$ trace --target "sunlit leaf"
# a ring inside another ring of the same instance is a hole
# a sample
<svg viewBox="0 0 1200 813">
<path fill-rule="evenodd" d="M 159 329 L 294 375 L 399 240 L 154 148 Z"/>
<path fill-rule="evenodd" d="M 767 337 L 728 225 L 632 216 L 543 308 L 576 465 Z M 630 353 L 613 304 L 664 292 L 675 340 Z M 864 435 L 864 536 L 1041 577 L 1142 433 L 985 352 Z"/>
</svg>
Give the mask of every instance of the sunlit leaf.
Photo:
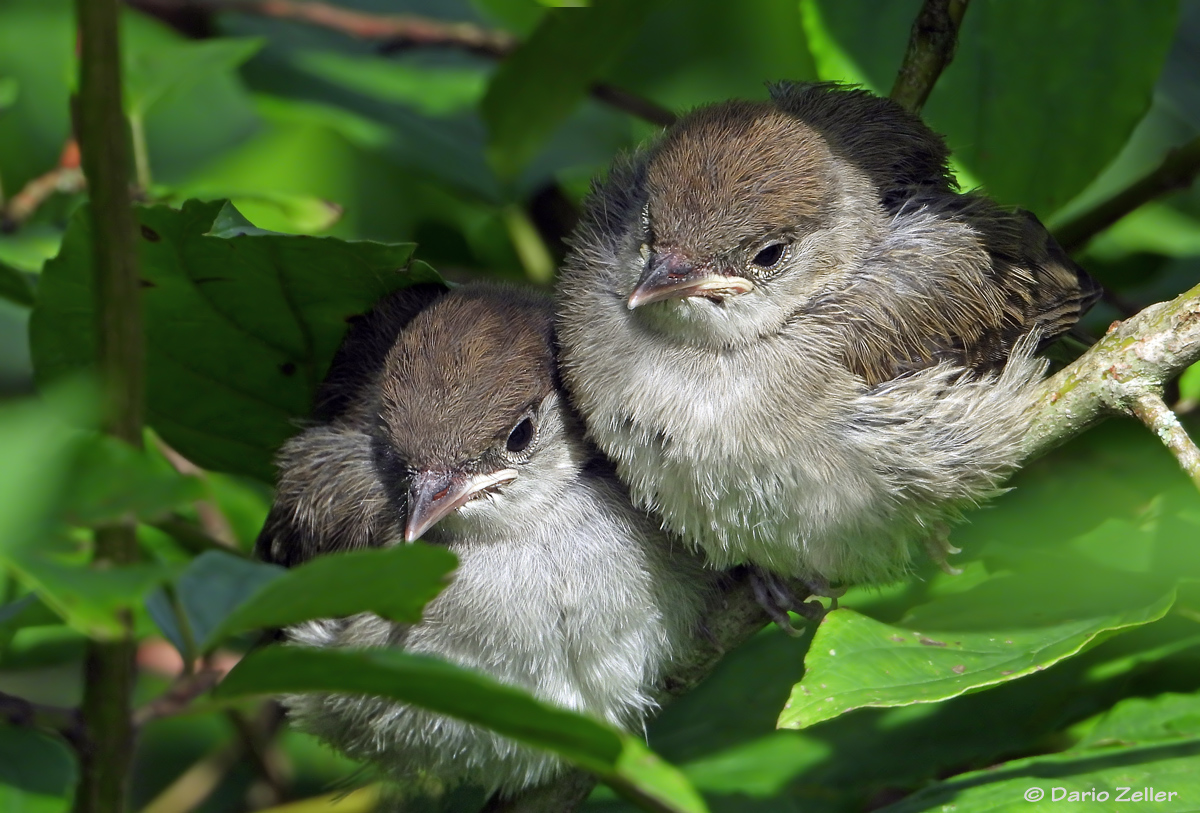
<svg viewBox="0 0 1200 813">
<path fill-rule="evenodd" d="M 879 809 L 888 813 L 913 813 L 951 809 L 974 812 L 1088 810 L 1182 813 L 1195 810 L 1195 800 L 1200 794 L 1200 738 L 1175 743 L 1056 754 L 1003 763 L 978 772 L 965 773 L 933 785 L 896 804 Z"/>
<path fill-rule="evenodd" d="M 939 701 L 1037 672 L 1077 653 L 1106 633 L 1161 618 L 1175 601 L 1173 592 L 1142 587 L 1109 577 L 1107 594 L 1100 588 L 1098 576 L 1081 576 L 1093 590 L 1075 591 L 1059 577 L 1036 578 L 1026 575 L 991 578 L 975 589 L 920 607 L 898 624 L 884 624 L 849 610 L 835 610 L 823 620 L 806 660 L 807 671 L 780 715 L 779 726 L 800 729 L 858 708 L 899 706 Z"/>
</svg>

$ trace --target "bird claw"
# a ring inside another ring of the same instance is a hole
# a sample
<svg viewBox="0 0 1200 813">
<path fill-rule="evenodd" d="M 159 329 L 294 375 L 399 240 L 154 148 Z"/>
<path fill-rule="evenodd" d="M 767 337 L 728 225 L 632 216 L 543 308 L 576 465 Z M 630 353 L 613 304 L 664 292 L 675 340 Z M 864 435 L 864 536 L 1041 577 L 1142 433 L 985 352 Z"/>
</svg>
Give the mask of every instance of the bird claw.
<svg viewBox="0 0 1200 813">
<path fill-rule="evenodd" d="M 789 584 L 779 575 L 754 567 L 749 567 L 750 583 L 756 600 L 776 625 L 789 636 L 798 637 L 806 631 L 807 624 L 799 626 L 794 624 L 789 612 L 795 612 L 811 623 L 819 623 L 829 611 L 837 609 L 837 598 L 845 593 L 844 589 L 831 589 L 825 580 L 803 580 L 810 596 L 829 597 L 831 601 L 828 609 L 817 601 L 807 601 L 799 600 Z"/>
<path fill-rule="evenodd" d="M 962 575 L 962 569 L 951 565 L 948 561 L 948 557 L 960 553 L 961 549 L 949 543 L 949 526 L 944 523 L 939 523 L 933 530 L 931 534 L 925 538 L 924 542 L 927 553 L 943 572 L 953 576 Z"/>
</svg>

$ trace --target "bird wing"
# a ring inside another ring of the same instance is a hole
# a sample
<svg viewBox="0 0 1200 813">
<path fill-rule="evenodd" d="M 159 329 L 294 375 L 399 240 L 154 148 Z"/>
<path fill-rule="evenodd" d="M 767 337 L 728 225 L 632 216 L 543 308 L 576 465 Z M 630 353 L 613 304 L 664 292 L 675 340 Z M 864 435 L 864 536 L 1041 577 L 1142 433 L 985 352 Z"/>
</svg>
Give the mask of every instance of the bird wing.
<svg viewBox="0 0 1200 813">
<path fill-rule="evenodd" d="M 825 315 L 842 328 L 845 365 L 872 386 L 946 360 L 979 373 L 1001 367 L 1019 338 L 1037 330 L 1042 346 L 1071 328 L 1100 295 L 1100 287 L 1071 260 L 1032 213 L 1005 210 L 984 197 L 926 190 L 911 193 L 904 208 L 894 217 L 893 228 L 872 256 L 845 286 L 820 297 L 811 310 Z"/>
</svg>

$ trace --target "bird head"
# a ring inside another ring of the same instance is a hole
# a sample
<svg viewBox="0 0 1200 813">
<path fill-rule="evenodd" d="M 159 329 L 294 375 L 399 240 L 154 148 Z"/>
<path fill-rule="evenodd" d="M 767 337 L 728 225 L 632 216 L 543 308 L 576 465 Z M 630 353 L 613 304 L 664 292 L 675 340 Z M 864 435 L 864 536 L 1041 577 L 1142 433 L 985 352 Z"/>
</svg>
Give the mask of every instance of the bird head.
<svg viewBox="0 0 1200 813">
<path fill-rule="evenodd" d="M 582 454 L 567 427 L 570 419 L 556 383 L 552 344 L 552 315 L 548 303 L 536 295 L 487 286 L 469 286 L 450 293 L 417 315 L 401 334 L 387 355 L 379 390 L 378 420 L 373 442 L 375 467 L 393 500 L 404 506 L 406 542 L 422 537 L 435 526 L 477 531 L 489 528 L 502 531 L 504 527 L 550 508 Z"/>
<path fill-rule="evenodd" d="M 650 152 L 643 175 L 644 205 L 628 250 L 626 304 L 651 326 L 693 343 L 737 346 L 778 330 L 807 300 L 841 283 L 871 244 L 883 221 L 878 192 L 865 173 L 836 155 L 823 135 L 800 119 L 771 103 L 733 102 L 702 108 L 679 121 Z"/>
</svg>

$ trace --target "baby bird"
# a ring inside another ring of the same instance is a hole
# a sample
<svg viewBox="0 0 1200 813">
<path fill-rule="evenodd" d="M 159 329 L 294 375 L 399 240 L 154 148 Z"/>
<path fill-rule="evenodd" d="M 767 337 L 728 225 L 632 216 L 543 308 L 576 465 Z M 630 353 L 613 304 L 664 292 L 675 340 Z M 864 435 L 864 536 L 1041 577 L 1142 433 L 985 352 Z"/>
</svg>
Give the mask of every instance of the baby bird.
<svg viewBox="0 0 1200 813">
<path fill-rule="evenodd" d="M 906 571 L 914 548 L 925 542 L 944 562 L 946 525 L 965 507 L 993 494 L 1019 461 L 1028 395 L 1046 369 L 1034 351 L 1069 328 L 1100 293 L 1096 285 L 1071 261 L 1030 213 L 1006 211 L 978 194 L 957 194 L 947 168 L 948 151 L 941 138 L 897 104 L 865 92 L 821 83 L 773 86 L 769 103 L 730 102 L 697 109 L 669 129 L 661 139 L 617 164 L 590 196 L 557 290 L 563 379 L 595 443 L 613 459 L 636 504 L 661 516 L 666 527 L 705 552 L 716 566 L 751 563 L 813 585 L 890 581 Z"/>
<path fill-rule="evenodd" d="M 460 560 L 453 582 L 428 605 L 421 623 L 403 626 L 369 615 L 304 623 L 287 630 L 291 641 L 314 646 L 401 647 L 410 652 L 435 655 L 526 690 L 544 701 L 636 731 L 654 706 L 654 685 L 697 621 L 708 578 L 696 559 L 666 538 L 656 522 L 634 509 L 608 463 L 587 442 L 557 383 L 551 302 L 536 293 L 472 284 L 446 293 L 434 286 L 403 290 L 386 299 L 351 329 L 318 396 L 317 423 L 286 444 L 280 452 L 277 498 L 258 542 L 262 558 L 287 564 L 342 550 L 423 540 L 448 547 Z M 558 758 L 469 724 L 385 699 L 306 694 L 287 698 L 292 721 L 355 759 L 372 761 L 400 780 L 432 780 L 444 787 L 464 783 L 509 793 L 550 780 L 560 768 Z"/>
</svg>

